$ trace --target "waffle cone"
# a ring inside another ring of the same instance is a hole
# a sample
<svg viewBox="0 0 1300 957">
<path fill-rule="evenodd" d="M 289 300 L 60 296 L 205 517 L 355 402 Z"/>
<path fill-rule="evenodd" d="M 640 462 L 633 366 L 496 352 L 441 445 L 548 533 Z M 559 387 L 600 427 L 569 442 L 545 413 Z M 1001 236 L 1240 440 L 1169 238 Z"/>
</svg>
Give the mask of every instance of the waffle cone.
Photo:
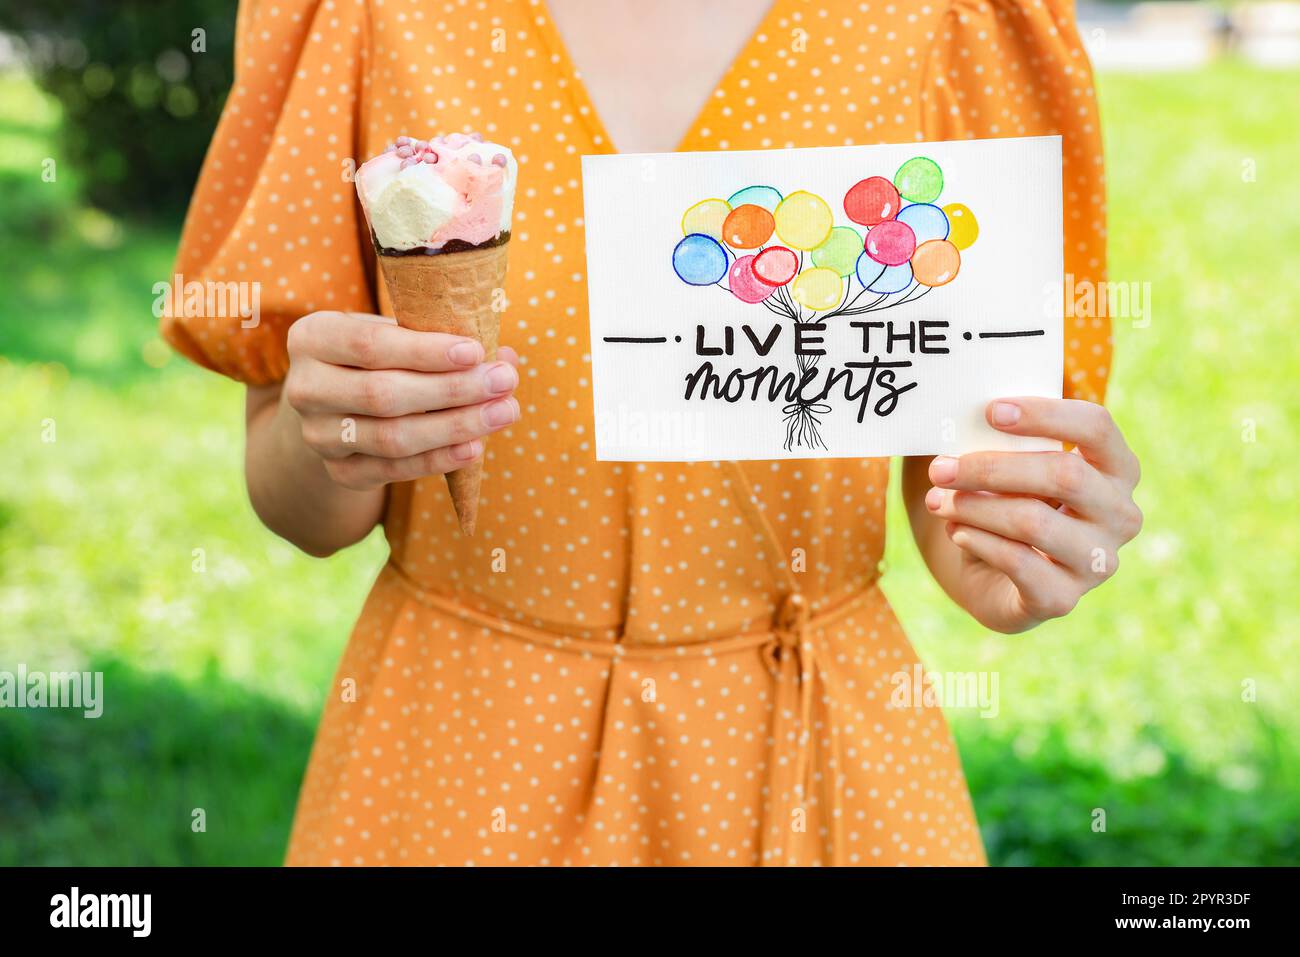
<svg viewBox="0 0 1300 957">
<path fill-rule="evenodd" d="M 495 359 L 499 338 L 500 312 L 492 307 L 504 286 L 508 242 L 497 246 L 433 255 L 378 255 L 394 317 L 402 327 L 422 331 L 431 331 L 472 338 L 482 343 L 486 359 Z M 463 533 L 474 535 L 482 473 L 482 459 L 445 476 L 454 507 Z"/>
</svg>

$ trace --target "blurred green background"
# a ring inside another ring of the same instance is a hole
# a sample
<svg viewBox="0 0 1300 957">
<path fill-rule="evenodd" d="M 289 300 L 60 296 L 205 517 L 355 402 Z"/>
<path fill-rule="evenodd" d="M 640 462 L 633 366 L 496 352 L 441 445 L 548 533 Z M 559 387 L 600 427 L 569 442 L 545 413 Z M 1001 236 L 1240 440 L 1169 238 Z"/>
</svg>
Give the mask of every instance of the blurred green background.
<svg viewBox="0 0 1300 957">
<path fill-rule="evenodd" d="M 177 359 L 157 337 L 151 286 L 168 275 L 185 197 L 228 81 L 230 9 L 176 19 L 182 50 L 192 22 L 210 22 L 207 56 L 167 57 L 141 35 L 166 28 L 140 14 L 123 24 L 103 16 L 118 5 L 58 4 L 61 16 L 97 24 L 81 47 L 49 46 L 40 84 L 24 70 L 0 68 L 0 439 L 0 670 L 103 669 L 108 707 L 96 722 L 61 710 L 0 710 L 0 864 L 275 864 L 280 862 L 315 723 L 340 650 L 385 550 L 379 536 L 324 563 L 303 557 L 259 526 L 242 491 L 242 388 Z M 1154 316 L 1147 328 L 1118 321 L 1110 404 L 1144 463 L 1145 532 L 1125 553 L 1122 573 L 1065 619 L 1014 639 L 986 633 L 942 597 L 918 558 L 894 493 L 886 589 L 931 669 L 997 671 L 1002 708 L 996 720 L 952 714 L 991 861 L 1000 864 L 1293 864 L 1300 860 L 1300 732 L 1295 503 L 1300 360 L 1289 330 L 1300 295 L 1300 271 L 1287 264 L 1300 245 L 1300 184 L 1295 155 L 1300 75 L 1222 61 L 1192 72 L 1100 77 L 1110 188 L 1112 280 L 1152 283 Z M 126 170 L 167 177 L 150 193 L 131 191 Z M 51 30 L 60 24 L 18 19 L 21 6 L 1 3 L 11 25 Z M 139 149 L 144 132 L 161 130 L 162 154 Z M 1106 809 L 1106 833 L 1091 830 L 1093 808 Z M 59 157 L 54 183 L 42 180 L 43 161 Z M 195 807 L 207 813 L 206 832 L 190 831 Z M 171 4 L 122 4 L 162 12 Z"/>
</svg>

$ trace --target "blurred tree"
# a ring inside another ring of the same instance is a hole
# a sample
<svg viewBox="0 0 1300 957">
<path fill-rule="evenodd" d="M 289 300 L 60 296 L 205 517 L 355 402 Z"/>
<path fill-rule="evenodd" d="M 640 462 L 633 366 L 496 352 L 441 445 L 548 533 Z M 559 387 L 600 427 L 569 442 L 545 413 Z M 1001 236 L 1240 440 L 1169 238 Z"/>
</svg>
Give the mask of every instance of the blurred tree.
<svg viewBox="0 0 1300 957">
<path fill-rule="evenodd" d="M 0 29 L 15 34 L 23 60 L 42 87 L 58 99 L 63 109 L 59 162 L 76 167 L 87 201 L 110 211 L 172 217 L 183 212 L 231 82 L 236 4 L 225 0 L 45 0 L 0 0 Z"/>
</svg>

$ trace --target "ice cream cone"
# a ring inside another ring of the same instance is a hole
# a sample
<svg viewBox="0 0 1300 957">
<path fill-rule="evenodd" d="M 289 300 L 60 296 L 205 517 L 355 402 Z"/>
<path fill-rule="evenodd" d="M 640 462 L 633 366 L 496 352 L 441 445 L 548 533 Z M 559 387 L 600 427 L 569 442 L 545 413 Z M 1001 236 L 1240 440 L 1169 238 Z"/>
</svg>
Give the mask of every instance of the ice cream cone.
<svg viewBox="0 0 1300 957">
<path fill-rule="evenodd" d="M 374 242 L 393 314 L 402 327 L 474 338 L 482 344 L 487 360 L 496 358 L 501 304 L 518 165 L 508 147 L 485 140 L 481 134 L 454 132 L 427 140 L 400 135 L 390 146 L 358 167 L 355 177 L 356 191 Z M 474 534 L 482 472 L 480 461 L 445 476 L 463 534 Z"/>
<path fill-rule="evenodd" d="M 499 301 L 505 280 L 508 242 L 495 245 L 432 255 L 420 254 L 393 255 L 380 251 L 379 261 L 395 317 L 401 326 L 420 331 L 431 331 L 473 338 L 483 345 L 486 360 L 494 359 L 497 350 L 500 324 Z M 474 535 L 482 473 L 482 459 L 466 467 L 446 474 L 446 480 L 462 531 L 465 535 Z"/>
</svg>

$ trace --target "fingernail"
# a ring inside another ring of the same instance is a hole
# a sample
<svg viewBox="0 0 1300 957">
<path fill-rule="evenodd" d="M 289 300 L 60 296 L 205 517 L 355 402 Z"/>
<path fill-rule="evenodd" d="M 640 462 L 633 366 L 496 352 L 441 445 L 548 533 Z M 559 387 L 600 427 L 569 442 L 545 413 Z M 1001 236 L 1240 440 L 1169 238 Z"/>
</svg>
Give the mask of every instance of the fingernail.
<svg viewBox="0 0 1300 957">
<path fill-rule="evenodd" d="M 994 402 L 992 409 L 992 422 L 998 426 L 1013 426 L 1018 422 L 1021 416 L 1021 408 L 1013 403 L 1003 402 Z"/>
<path fill-rule="evenodd" d="M 954 481 L 958 471 L 958 460 L 948 456 L 938 456 L 932 460 L 929 470 L 929 476 L 932 482 L 939 485 Z"/>
<path fill-rule="evenodd" d="M 456 365 L 471 366 L 477 364 L 483 358 L 483 351 L 480 344 L 472 340 L 463 340 L 451 346 L 448 351 L 448 356 Z"/>
<path fill-rule="evenodd" d="M 496 394 L 507 392 L 517 384 L 517 376 L 513 368 L 509 363 L 501 362 L 491 367 L 486 374 L 487 385 L 491 393 Z"/>
<path fill-rule="evenodd" d="M 943 490 L 936 488 L 931 488 L 926 494 L 925 499 L 925 503 L 928 509 L 932 511 L 936 511 L 942 506 L 944 495 Z"/>
<path fill-rule="evenodd" d="M 518 402 L 511 398 L 495 402 L 485 407 L 483 413 L 485 423 L 490 427 L 501 427 L 516 421 L 519 415 Z"/>
<path fill-rule="evenodd" d="M 453 458 L 458 461 L 467 461 L 475 458 L 482 452 L 482 443 L 477 440 L 462 443 L 451 448 L 451 454 Z"/>
</svg>

